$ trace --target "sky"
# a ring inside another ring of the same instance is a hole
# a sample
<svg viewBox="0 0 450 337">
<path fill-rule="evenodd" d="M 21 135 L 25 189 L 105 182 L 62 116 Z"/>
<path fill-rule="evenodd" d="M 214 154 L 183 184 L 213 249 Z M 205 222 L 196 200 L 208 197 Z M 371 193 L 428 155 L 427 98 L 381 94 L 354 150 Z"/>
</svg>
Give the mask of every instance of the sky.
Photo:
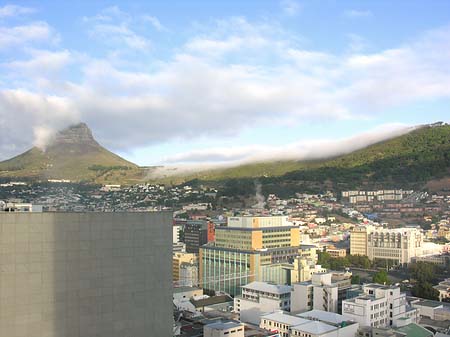
<svg viewBox="0 0 450 337">
<path fill-rule="evenodd" d="M 0 2 L 0 160 L 19 154 L 34 145 L 44 149 L 56 131 L 79 122 L 86 122 L 101 145 L 140 165 L 230 165 L 250 161 L 278 159 L 308 159 L 346 153 L 373 143 L 408 132 L 416 125 L 450 120 L 450 1 L 336 1 L 267 0 L 247 1 L 40 1 Z"/>
</svg>

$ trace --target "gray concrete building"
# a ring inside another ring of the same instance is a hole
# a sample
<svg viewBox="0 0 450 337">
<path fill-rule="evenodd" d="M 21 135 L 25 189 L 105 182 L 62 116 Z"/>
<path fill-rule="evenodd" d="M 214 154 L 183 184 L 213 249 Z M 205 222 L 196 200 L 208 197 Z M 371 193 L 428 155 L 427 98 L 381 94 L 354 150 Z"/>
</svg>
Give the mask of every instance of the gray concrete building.
<svg viewBox="0 0 450 337">
<path fill-rule="evenodd" d="M 172 213 L 0 213 L 0 337 L 135 337 L 172 336 L 172 265 L 171 261 Z"/>
</svg>

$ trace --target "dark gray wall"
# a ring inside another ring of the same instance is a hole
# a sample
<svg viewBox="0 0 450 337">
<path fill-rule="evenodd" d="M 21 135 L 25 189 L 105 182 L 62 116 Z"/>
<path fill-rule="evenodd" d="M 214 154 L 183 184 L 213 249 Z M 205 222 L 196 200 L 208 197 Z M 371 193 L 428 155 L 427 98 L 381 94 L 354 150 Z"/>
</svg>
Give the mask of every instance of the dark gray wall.
<svg viewBox="0 0 450 337">
<path fill-rule="evenodd" d="M 102 337 L 172 336 L 172 256 L 171 252 L 172 228 L 172 213 L 0 213 L 0 337 L 66 337 L 70 336 L 83 337 L 97 336 Z"/>
</svg>

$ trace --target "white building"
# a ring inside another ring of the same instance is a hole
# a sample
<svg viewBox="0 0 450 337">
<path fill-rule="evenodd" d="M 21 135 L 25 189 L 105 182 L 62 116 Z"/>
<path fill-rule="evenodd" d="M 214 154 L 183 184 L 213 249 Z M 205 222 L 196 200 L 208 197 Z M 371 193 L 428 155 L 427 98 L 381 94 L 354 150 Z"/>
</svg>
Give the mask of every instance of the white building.
<svg viewBox="0 0 450 337">
<path fill-rule="evenodd" d="M 180 242 L 179 240 L 180 238 L 180 233 L 182 226 L 180 225 L 174 225 L 173 228 L 173 244 L 176 244 Z"/>
<path fill-rule="evenodd" d="M 363 294 L 354 298 L 343 301 L 342 311 L 343 315 L 349 317 L 360 324 L 363 327 L 376 327 L 403 326 L 410 323 L 416 323 L 418 320 L 418 310 L 407 305 L 406 294 L 400 292 L 400 288 L 396 286 L 385 286 L 377 284 L 367 284 L 363 286 Z"/>
<path fill-rule="evenodd" d="M 209 324 L 204 326 L 203 333 L 203 337 L 244 337 L 244 325 L 237 321 L 230 321 L 232 320 L 223 322 L 221 321 Z"/>
<path fill-rule="evenodd" d="M 351 286 L 351 273 L 331 272 L 313 274 L 311 281 L 296 283 L 292 284 L 291 303 L 291 312 L 300 312 L 314 309 L 338 313 L 342 304 L 342 300 L 346 298 L 346 292 Z"/>
<path fill-rule="evenodd" d="M 246 228 L 252 228 L 259 227 L 257 228 L 277 227 L 292 226 L 292 223 L 288 221 L 288 216 L 245 216 L 243 217 L 228 217 L 227 222 L 227 227 Z"/>
<path fill-rule="evenodd" d="M 384 259 L 393 260 L 399 264 L 406 264 L 410 263 L 412 258 L 421 254 L 423 242 L 423 236 L 421 231 L 416 228 L 398 228 L 394 229 L 377 229 L 367 234 L 367 255 L 370 260 L 379 259 Z"/>
<path fill-rule="evenodd" d="M 291 287 L 284 285 L 277 285 L 264 282 L 254 281 L 242 287 L 242 295 L 234 297 L 234 311 L 239 314 L 239 319 L 243 322 L 255 324 L 259 324 L 261 316 L 265 314 L 280 310 L 289 311 L 291 303 L 290 299 L 291 293 Z"/>
<path fill-rule="evenodd" d="M 358 331 L 359 324 L 350 320 L 342 315 L 317 310 L 313 310 L 296 316 L 282 312 L 276 312 L 271 314 L 265 315 L 261 317 L 260 327 L 273 332 L 278 332 L 281 337 L 354 337 Z"/>
<path fill-rule="evenodd" d="M 442 281 L 437 285 L 432 288 L 437 289 L 435 290 L 439 291 L 439 301 L 442 301 L 446 299 L 450 298 L 450 278 L 448 278 L 443 281 Z"/>
</svg>

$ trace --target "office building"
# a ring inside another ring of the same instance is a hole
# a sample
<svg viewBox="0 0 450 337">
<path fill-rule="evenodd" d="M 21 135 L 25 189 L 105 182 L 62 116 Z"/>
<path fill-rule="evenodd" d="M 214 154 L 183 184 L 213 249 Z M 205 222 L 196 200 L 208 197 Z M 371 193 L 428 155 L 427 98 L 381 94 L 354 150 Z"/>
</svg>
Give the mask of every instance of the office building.
<svg viewBox="0 0 450 337">
<path fill-rule="evenodd" d="M 354 298 L 348 299 L 343 301 L 343 314 L 357 322 L 363 327 L 378 327 L 403 326 L 410 323 L 416 323 L 418 320 L 418 310 L 408 305 L 406 299 L 406 294 L 400 292 L 400 288 L 396 286 L 387 286 L 376 284 L 367 284 L 363 286 L 363 294 Z"/>
<path fill-rule="evenodd" d="M 292 283 L 291 306 L 291 312 L 300 312 L 314 309 L 319 310 L 337 313 L 342 312 L 342 301 L 346 298 L 348 289 L 351 289 L 351 273 L 347 272 L 327 272 L 313 274 L 311 281 L 296 283 Z"/>
<path fill-rule="evenodd" d="M 171 248 L 171 213 L 31 213 L 0 213 L 1 243 L 0 304 L 0 335 L 5 337 L 40 336 L 64 337 L 73 336 L 143 337 L 151 335 L 158 336 L 170 336 L 172 332 L 172 282 L 170 266 Z"/>
<path fill-rule="evenodd" d="M 355 226 L 350 234 L 350 255 L 359 255 L 366 256 L 368 255 L 367 244 L 368 238 L 368 234 L 373 230 L 373 226 L 366 226 L 360 225 L 362 226 Z"/>
<path fill-rule="evenodd" d="M 290 303 L 291 287 L 284 285 L 277 285 L 264 282 L 255 281 L 242 287 L 242 295 L 236 296 L 234 300 L 234 312 L 239 313 L 239 321 L 259 325 L 261 315 L 275 311 L 283 310 L 288 312 L 290 309 Z"/>
<path fill-rule="evenodd" d="M 367 234 L 367 255 L 370 260 L 379 259 L 390 260 L 397 264 L 409 264 L 413 258 L 422 254 L 423 237 L 422 232 L 416 228 L 397 228 L 395 229 L 377 229 Z"/>
<path fill-rule="evenodd" d="M 217 226 L 215 230 L 215 241 L 201 247 L 199 256 L 200 282 L 205 289 L 226 292 L 232 295 L 241 294 L 241 286 L 256 281 L 271 282 L 277 284 L 287 284 L 290 280 L 290 269 L 285 265 L 291 263 L 293 259 L 301 254 L 300 237 L 299 228 L 286 221 L 286 217 L 230 217 L 227 226 Z"/>
<path fill-rule="evenodd" d="M 184 241 L 186 245 L 186 253 L 192 253 L 199 254 L 199 247 L 200 247 L 208 242 L 208 225 L 207 221 L 201 220 L 188 220 L 184 226 Z"/>
</svg>

